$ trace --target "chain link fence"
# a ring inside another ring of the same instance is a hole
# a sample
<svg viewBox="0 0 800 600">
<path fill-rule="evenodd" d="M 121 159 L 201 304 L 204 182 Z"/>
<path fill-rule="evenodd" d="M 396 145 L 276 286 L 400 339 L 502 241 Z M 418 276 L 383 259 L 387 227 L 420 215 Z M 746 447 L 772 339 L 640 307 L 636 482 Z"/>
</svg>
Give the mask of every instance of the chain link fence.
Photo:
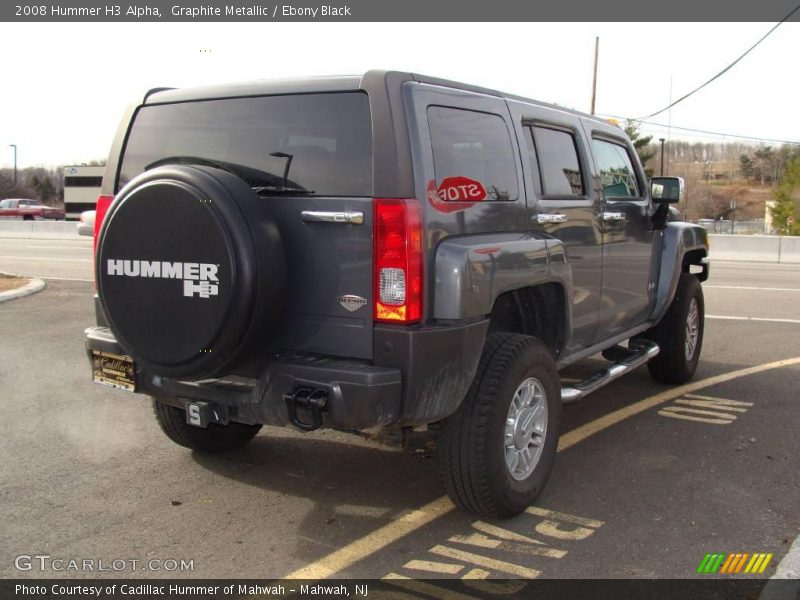
<svg viewBox="0 0 800 600">
<path fill-rule="evenodd" d="M 757 219 L 737 221 L 725 220 L 700 219 L 697 223 L 707 229 L 709 233 L 752 235 L 769 235 L 775 233 L 766 229 L 766 224 L 765 219 Z"/>
</svg>

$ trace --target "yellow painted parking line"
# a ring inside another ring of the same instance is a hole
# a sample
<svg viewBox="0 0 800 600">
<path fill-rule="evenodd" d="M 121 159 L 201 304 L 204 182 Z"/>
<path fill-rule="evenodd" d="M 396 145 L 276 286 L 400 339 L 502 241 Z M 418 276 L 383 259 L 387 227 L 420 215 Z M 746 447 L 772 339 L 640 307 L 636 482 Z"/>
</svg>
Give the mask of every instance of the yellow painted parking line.
<svg viewBox="0 0 800 600">
<path fill-rule="evenodd" d="M 731 405 L 743 405 L 752 406 L 754 403 L 745 403 L 738 401 L 734 401 L 711 396 L 703 395 L 692 393 L 683 394 L 685 397 L 700 400 L 704 400 L 716 402 L 722 401 L 725 402 L 734 403 Z"/>
<path fill-rule="evenodd" d="M 463 565 L 449 563 L 445 563 L 433 561 L 416 560 L 412 560 L 403 565 L 406 568 L 440 574 L 456 574 L 465 568 Z"/>
<path fill-rule="evenodd" d="M 447 496 L 443 496 L 408 514 L 285 576 L 286 579 L 323 579 L 348 567 L 393 543 L 453 510 L 454 506 Z M 598 418 L 563 435 L 559 440 L 558 451 L 561 452 L 602 431 L 629 418 L 688 393 L 707 387 L 771 370 L 800 364 L 800 356 L 740 369 L 701 380 L 670 389 Z"/>
<path fill-rule="evenodd" d="M 703 411 L 694 411 L 691 409 L 683 409 L 668 407 L 656 413 L 660 416 L 700 423 L 720 425 L 728 425 L 733 423 L 737 418 L 733 415 L 721 417 L 719 413 L 709 413 L 715 415 L 714 418 L 681 414 L 681 412 L 705 412 Z"/>
<path fill-rule="evenodd" d="M 526 508 L 525 512 L 532 515 L 548 518 L 592 528 L 598 528 L 604 525 L 604 521 L 595 520 L 545 509 L 534 506 Z"/>
<path fill-rule="evenodd" d="M 430 549 L 430 552 L 438 555 L 473 564 L 496 571 L 501 571 L 518 577 L 531 579 L 536 578 L 541 574 L 538 570 L 532 569 L 504 561 L 441 545 L 438 545 Z"/>
<path fill-rule="evenodd" d="M 800 357 L 796 357 L 745 368 L 711 377 L 670 389 L 603 416 L 563 435 L 559 441 L 558 450 L 562 451 L 624 420 L 686 394 L 694 391 L 740 378 L 779 368 L 800 364 Z"/>
<path fill-rule="evenodd" d="M 719 412 L 705 410 L 692 408 L 683 408 L 679 406 L 674 406 L 670 407 L 667 407 L 658 412 L 660 413 L 667 412 L 692 414 L 710 417 L 720 417 L 721 413 Z M 731 415 L 725 415 L 725 419 L 731 422 L 737 418 L 736 415 L 729 414 Z"/>
<path fill-rule="evenodd" d="M 418 509 L 413 511 L 324 557 L 285 576 L 286 579 L 322 579 L 329 576 L 374 553 L 452 510 L 454 506 L 448 497 L 441 497 Z"/>
<path fill-rule="evenodd" d="M 498 538 L 517 542 L 521 542 L 531 544 L 536 544 L 545 545 L 544 542 L 535 539 L 494 525 L 481 521 L 477 521 L 471 525 L 475 528 L 475 529 L 494 536 Z"/>
<path fill-rule="evenodd" d="M 747 412 L 747 407 L 752 407 L 754 403 L 720 399 L 716 400 L 711 399 L 707 400 L 699 400 L 691 398 L 679 399 L 675 400 L 675 404 L 685 406 L 706 408 L 743 413 Z"/>
</svg>

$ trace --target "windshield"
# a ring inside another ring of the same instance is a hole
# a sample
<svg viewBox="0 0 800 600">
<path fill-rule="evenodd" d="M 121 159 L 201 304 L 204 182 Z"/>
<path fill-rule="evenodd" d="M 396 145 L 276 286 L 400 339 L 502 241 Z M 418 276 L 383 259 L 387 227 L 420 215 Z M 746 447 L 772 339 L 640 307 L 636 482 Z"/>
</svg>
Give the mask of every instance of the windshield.
<svg viewBox="0 0 800 600">
<path fill-rule="evenodd" d="M 227 99 L 145 106 L 139 109 L 128 139 L 120 172 L 119 188 L 147 169 L 168 163 L 202 164 L 224 168 L 240 175 L 259 193 L 292 191 L 318 195 L 368 197 L 372 195 L 372 137 L 368 96 L 359 92 Z"/>
</svg>

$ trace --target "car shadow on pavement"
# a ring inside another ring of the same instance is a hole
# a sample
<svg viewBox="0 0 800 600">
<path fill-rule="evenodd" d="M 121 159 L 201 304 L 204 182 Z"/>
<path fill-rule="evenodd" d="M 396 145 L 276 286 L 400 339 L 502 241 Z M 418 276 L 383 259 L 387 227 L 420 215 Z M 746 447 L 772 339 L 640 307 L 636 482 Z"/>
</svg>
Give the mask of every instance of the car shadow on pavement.
<svg viewBox="0 0 800 600">
<path fill-rule="evenodd" d="M 264 491 L 265 500 L 278 507 L 290 505 L 310 507 L 292 527 L 295 531 L 287 542 L 294 545 L 290 551 L 295 556 L 308 558 L 321 556 L 382 526 L 442 495 L 444 491 L 439 480 L 436 460 L 427 453 L 413 453 L 381 447 L 350 435 L 329 431 L 302 434 L 286 429 L 266 427 L 248 446 L 224 455 L 205 455 L 193 451 L 192 458 L 197 464 L 221 476 Z M 272 518 L 282 518 L 277 513 Z"/>
</svg>

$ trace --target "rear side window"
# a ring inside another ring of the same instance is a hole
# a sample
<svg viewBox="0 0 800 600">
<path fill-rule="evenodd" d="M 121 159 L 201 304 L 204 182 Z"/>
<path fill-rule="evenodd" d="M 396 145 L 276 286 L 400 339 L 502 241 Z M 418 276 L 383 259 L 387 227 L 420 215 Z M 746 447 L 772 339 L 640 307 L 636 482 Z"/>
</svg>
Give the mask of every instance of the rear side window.
<svg viewBox="0 0 800 600">
<path fill-rule="evenodd" d="M 640 197 L 641 194 L 632 161 L 626 147 L 621 144 L 601 139 L 593 139 L 592 147 L 597 169 L 600 174 L 604 193 L 608 197 Z"/>
<path fill-rule="evenodd" d="M 583 179 L 574 134 L 568 131 L 541 126 L 535 126 L 530 128 L 533 134 L 541 179 L 543 195 L 548 196 L 584 196 Z"/>
<path fill-rule="evenodd" d="M 431 106 L 427 113 L 431 137 L 435 175 L 438 185 L 448 179 L 455 181 L 467 179 L 479 182 L 486 191 L 485 200 L 507 201 L 518 199 L 518 187 L 516 165 L 513 148 L 505 120 L 498 115 L 468 110 Z"/>
<path fill-rule="evenodd" d="M 188 163 L 197 158 L 228 165 L 254 187 L 265 186 L 298 188 L 316 195 L 368 197 L 372 195 L 372 136 L 369 100 L 365 93 L 312 94 L 224 99 L 144 106 L 138 111 L 124 152 L 119 181 L 120 187 L 147 169 L 175 158 Z"/>
</svg>

